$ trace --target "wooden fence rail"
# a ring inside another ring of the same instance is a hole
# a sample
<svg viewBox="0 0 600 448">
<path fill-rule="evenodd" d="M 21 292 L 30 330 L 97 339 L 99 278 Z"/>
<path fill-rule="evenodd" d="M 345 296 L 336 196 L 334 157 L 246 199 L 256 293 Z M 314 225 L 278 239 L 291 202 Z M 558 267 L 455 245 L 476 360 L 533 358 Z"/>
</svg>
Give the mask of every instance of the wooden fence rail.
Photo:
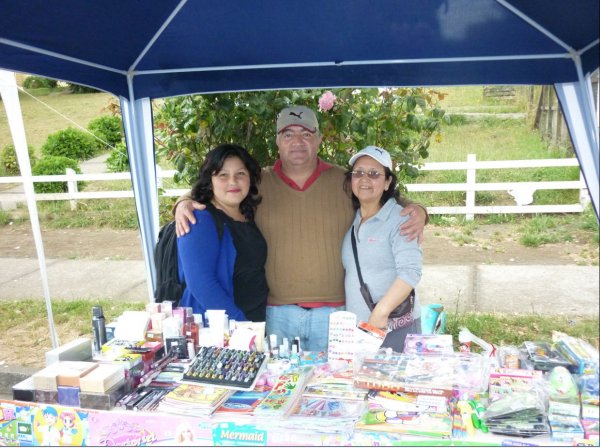
<svg viewBox="0 0 600 448">
<path fill-rule="evenodd" d="M 420 170 L 427 171 L 461 170 L 466 171 L 466 183 L 423 183 L 407 184 L 408 192 L 445 192 L 462 191 L 466 192 L 465 206 L 433 206 L 428 208 L 429 214 L 464 214 L 468 220 L 472 220 L 476 214 L 581 213 L 590 201 L 582 174 L 578 180 L 573 181 L 504 182 L 488 183 L 477 183 L 477 170 L 579 166 L 576 158 L 562 159 L 545 159 L 490 161 L 477 161 L 475 155 L 469 154 L 466 162 L 434 162 L 425 164 Z M 31 176 L 32 182 L 67 182 L 68 192 L 62 193 L 36 193 L 36 200 L 44 201 L 53 200 L 70 200 L 72 210 L 76 208 L 78 199 L 109 199 L 134 197 L 132 189 L 115 191 L 78 191 L 77 181 L 101 181 L 130 180 L 130 173 L 107 173 L 79 174 L 67 168 L 67 174 L 61 175 Z M 574 204 L 534 205 L 529 203 L 533 198 L 533 193 L 537 190 L 562 190 L 565 189 L 580 190 L 579 202 Z M 476 204 L 476 195 L 477 191 L 506 191 L 511 193 L 515 199 L 516 205 L 493 206 Z M 157 166 L 157 176 L 162 197 L 178 197 L 189 189 L 163 189 L 163 179 L 172 179 L 176 170 L 163 170 Z M 6 208 L 5 204 L 27 201 L 23 192 L 0 192 L 0 204 Z M 11 177 L 0 177 L 0 184 L 22 183 L 24 179 L 20 175 Z"/>
</svg>

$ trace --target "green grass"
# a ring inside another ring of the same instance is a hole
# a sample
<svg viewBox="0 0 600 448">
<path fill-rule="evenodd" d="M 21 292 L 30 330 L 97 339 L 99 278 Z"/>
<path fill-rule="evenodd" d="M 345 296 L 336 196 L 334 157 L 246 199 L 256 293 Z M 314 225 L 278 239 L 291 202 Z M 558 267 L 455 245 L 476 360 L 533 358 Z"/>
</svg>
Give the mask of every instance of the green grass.
<svg viewBox="0 0 600 448">
<path fill-rule="evenodd" d="M 0 301 L 0 313 L 3 317 L 0 321 L 0 344 L 7 344 L 10 339 L 22 337 L 25 341 L 22 349 L 30 356 L 37 356 L 51 348 L 51 342 L 45 302 L 41 300 L 29 300 Z M 56 333 L 61 345 L 81 336 L 91 336 L 91 310 L 93 305 L 101 304 L 107 323 L 117 319 L 125 311 L 145 310 L 145 302 L 126 302 L 110 300 L 74 300 L 52 299 L 52 310 Z M 35 340 L 28 339 L 29 333 L 35 331 L 37 336 Z M 38 332 L 40 328 L 48 328 L 48 332 Z M 38 362 L 43 362 L 43 355 Z M 27 361 L 31 364 L 31 358 Z"/>
<path fill-rule="evenodd" d="M 429 148 L 430 154 L 425 162 L 465 161 L 468 154 L 477 154 L 477 160 L 504 160 L 525 159 L 574 157 L 566 148 L 549 148 L 536 132 L 531 130 L 523 120 L 503 120 L 490 118 L 480 122 L 470 122 L 460 125 L 443 125 L 441 142 L 433 142 Z"/>
<path fill-rule="evenodd" d="M 511 99 L 493 98 L 486 98 L 483 94 L 483 86 L 459 86 L 454 87 L 439 87 L 438 90 L 448 94 L 441 103 L 441 107 L 452 113 L 467 112 L 506 113 L 520 113 L 525 112 L 527 107 L 528 87 L 515 87 L 515 97 Z"/>
<path fill-rule="evenodd" d="M 550 148 L 536 132 L 530 130 L 524 120 L 500 120 L 492 118 L 476 123 L 472 122 L 456 125 L 445 125 L 442 129 L 442 141 L 432 143 L 429 149 L 429 156 L 424 162 L 442 162 L 467 161 L 467 154 L 476 154 L 478 161 L 495 160 L 521 160 L 574 157 L 568 148 Z M 546 168 L 493 169 L 477 170 L 477 183 L 508 182 L 559 181 L 579 180 L 579 167 L 550 167 Z M 466 192 L 423 192 L 410 194 L 411 198 L 427 206 L 465 206 Z M 539 190 L 534 193 L 534 204 L 540 205 L 549 204 L 571 204 L 579 202 L 579 190 Z M 421 171 L 420 175 L 408 183 L 466 183 L 466 170 L 452 170 L 450 171 Z M 505 191 L 476 192 L 476 205 L 515 205 L 514 199 Z"/>
<path fill-rule="evenodd" d="M 474 334 L 486 341 L 498 345 L 519 345 L 525 341 L 552 341 L 552 331 L 559 331 L 585 340 L 597 348 L 599 335 L 599 321 L 597 317 L 578 318 L 532 314 L 469 313 L 448 312 L 446 330 L 457 342 L 460 329 L 465 326 Z M 91 310 L 93 305 L 100 304 L 103 308 L 107 323 L 113 321 L 126 310 L 143 310 L 146 303 L 108 300 L 73 300 L 53 299 L 52 304 L 53 315 L 57 334 L 62 343 L 69 342 L 64 337 L 67 327 L 72 337 L 91 336 Z M 45 303 L 39 300 L 0 301 L 0 313 L 3 317 L 0 321 L 0 331 L 5 343 L 9 337 L 14 337 L 14 329 L 25 331 L 32 328 L 42 328 L 47 326 L 47 320 Z M 40 336 L 31 349 L 42 351 L 44 347 L 51 347 L 49 331 L 46 336 Z"/>
<path fill-rule="evenodd" d="M 592 207 L 588 206 L 582 215 L 581 219 L 579 221 L 579 225 L 580 229 L 586 231 L 591 232 L 593 242 L 598 245 L 599 243 L 599 225 L 598 220 Z"/>
<path fill-rule="evenodd" d="M 12 218 L 11 214 L 5 211 L 0 209 L 0 226 L 3 226 L 7 225 L 11 222 L 11 218 Z"/>
<path fill-rule="evenodd" d="M 518 239 L 519 243 L 527 247 L 537 247 L 546 244 L 570 242 L 576 240 L 584 244 L 590 244 L 590 250 L 597 248 L 599 243 L 598 222 L 592 207 L 588 206 L 581 215 L 575 214 L 509 215 L 504 214 L 475 216 L 474 221 L 468 221 L 464 215 L 449 216 L 445 215 L 430 215 L 429 226 L 440 228 L 439 232 L 433 232 L 439 235 L 445 232 L 453 241 L 461 246 L 476 242 L 473 233 L 481 225 L 506 224 L 515 224 L 515 235 Z M 496 233 L 491 236 L 491 240 L 499 240 L 504 236 Z"/>
<path fill-rule="evenodd" d="M 468 312 L 466 313 L 448 313 L 446 328 L 448 333 L 453 335 L 455 342 L 461 328 L 466 327 L 475 335 L 488 342 L 497 345 L 512 345 L 519 346 L 525 341 L 552 341 L 552 331 L 559 331 L 585 340 L 598 349 L 599 343 L 599 318 L 576 318 L 560 316 L 547 316 L 536 314 L 518 314 L 476 313 Z"/>
<path fill-rule="evenodd" d="M 71 126 L 76 127 L 69 119 L 86 129 L 88 124 L 92 119 L 105 115 L 110 115 L 110 112 L 103 110 L 108 104 L 110 99 L 115 99 L 112 95 L 104 93 L 82 94 L 71 94 L 51 92 L 50 93 L 37 89 L 35 93 L 44 104 L 37 101 L 24 93 L 19 93 L 27 142 L 36 149 L 36 154 L 39 155 L 39 149 L 45 142 L 48 135 Z M 12 142 L 4 107 L 0 107 L 0 149 Z M 64 118 L 44 105 L 45 103 L 68 119 Z"/>
<path fill-rule="evenodd" d="M 519 240 L 522 245 L 529 247 L 538 247 L 544 244 L 573 241 L 573 235 L 567 224 L 572 222 L 574 218 L 563 216 L 537 215 L 528 220 L 523 222 L 519 229 L 521 234 Z"/>
</svg>

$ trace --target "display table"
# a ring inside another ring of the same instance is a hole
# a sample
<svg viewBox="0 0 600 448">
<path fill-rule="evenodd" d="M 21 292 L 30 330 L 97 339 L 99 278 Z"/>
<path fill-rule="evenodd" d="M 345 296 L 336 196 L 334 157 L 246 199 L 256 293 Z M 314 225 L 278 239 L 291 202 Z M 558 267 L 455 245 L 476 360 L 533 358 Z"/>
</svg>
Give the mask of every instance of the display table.
<svg viewBox="0 0 600 448">
<path fill-rule="evenodd" d="M 294 430 L 280 428 L 271 422 L 235 416 L 200 418 L 153 412 L 136 412 L 116 409 L 109 411 L 84 409 L 48 404 L 0 400 L 0 444 L 11 446 L 47 446 L 51 445 L 74 446 L 146 446 L 150 445 L 243 446 L 372 446 L 376 445 L 441 446 L 519 446 L 530 445 L 547 446 L 552 445 L 561 446 L 566 444 L 551 441 L 548 436 L 529 438 L 521 438 L 479 433 L 473 438 L 456 440 L 446 439 L 434 439 L 396 434 L 355 431 L 350 434 L 336 434 L 333 427 L 330 433 L 308 432 L 299 427 Z"/>
</svg>

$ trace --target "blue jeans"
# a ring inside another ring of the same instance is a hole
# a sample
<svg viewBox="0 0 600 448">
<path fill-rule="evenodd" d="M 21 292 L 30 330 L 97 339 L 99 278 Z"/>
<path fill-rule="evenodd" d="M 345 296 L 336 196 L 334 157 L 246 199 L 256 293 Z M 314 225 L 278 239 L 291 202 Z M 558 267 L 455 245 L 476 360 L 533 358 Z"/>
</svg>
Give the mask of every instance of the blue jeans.
<svg viewBox="0 0 600 448">
<path fill-rule="evenodd" d="M 329 316 L 332 312 L 344 310 L 345 306 L 337 307 L 323 307 L 306 309 L 296 305 L 283 305 L 279 306 L 267 306 L 266 317 L 266 329 L 267 339 L 272 333 L 277 335 L 278 344 L 282 343 L 284 337 L 288 338 L 290 345 L 296 336 L 300 338 L 300 346 L 302 350 L 318 352 L 322 351 L 327 352 Z"/>
</svg>

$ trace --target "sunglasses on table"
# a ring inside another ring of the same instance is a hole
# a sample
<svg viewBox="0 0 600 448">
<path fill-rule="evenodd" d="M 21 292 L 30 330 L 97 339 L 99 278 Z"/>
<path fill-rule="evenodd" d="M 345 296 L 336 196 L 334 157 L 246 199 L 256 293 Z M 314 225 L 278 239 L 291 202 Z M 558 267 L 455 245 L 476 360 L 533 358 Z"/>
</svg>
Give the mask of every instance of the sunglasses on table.
<svg viewBox="0 0 600 448">
<path fill-rule="evenodd" d="M 351 171 L 351 174 L 353 178 L 357 178 L 358 179 L 364 177 L 365 175 L 369 178 L 373 180 L 377 180 L 380 176 L 384 175 L 384 173 L 373 170 L 366 172 L 362 170 L 357 170 L 355 171 Z"/>
</svg>

